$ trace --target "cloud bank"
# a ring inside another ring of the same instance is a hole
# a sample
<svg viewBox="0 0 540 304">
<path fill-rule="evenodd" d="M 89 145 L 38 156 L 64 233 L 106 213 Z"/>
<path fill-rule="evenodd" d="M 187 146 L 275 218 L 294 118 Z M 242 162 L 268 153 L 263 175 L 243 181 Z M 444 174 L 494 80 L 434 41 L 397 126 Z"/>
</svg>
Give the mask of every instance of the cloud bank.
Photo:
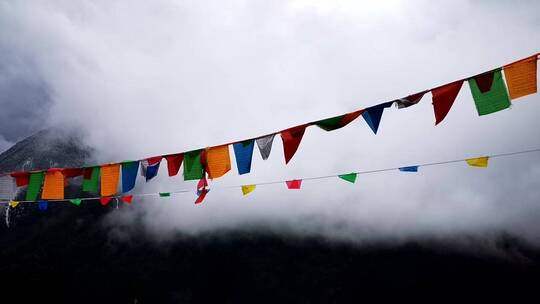
<svg viewBox="0 0 540 304">
<path fill-rule="evenodd" d="M 426 1 L 407 2 L 309 1 L 232 1 L 186 2 L 159 0 L 151 3 L 143 1 L 55 1 L 44 3 L 21 1 L 0 3 L 0 81 L 2 112 L 1 135 L 10 143 L 41 127 L 58 126 L 85 130 L 88 144 L 96 149 L 100 161 L 117 161 L 188 150 L 260 135 L 302 123 L 373 105 L 486 70 L 540 51 L 539 3 L 535 2 L 499 2 L 455 1 L 443 4 Z M 254 227 L 329 236 L 353 241 L 467 234 L 482 235 L 510 232 L 538 243 L 540 232 L 533 224 L 539 220 L 540 154 L 494 160 L 487 170 L 472 169 L 460 164 L 422 169 L 419 174 L 388 173 L 360 176 L 354 186 L 339 180 L 305 182 L 301 191 L 288 191 L 284 185 L 261 187 L 244 199 L 239 189 L 219 190 L 223 186 L 407 165 L 539 147 L 539 95 L 518 99 L 511 109 L 479 118 L 466 84 L 446 120 L 436 128 L 429 95 L 418 105 L 405 110 L 387 109 L 376 137 L 361 119 L 343 129 L 329 133 L 310 127 L 293 161 L 285 167 L 280 139 L 276 138 L 270 160 L 262 161 L 255 150 L 251 174 L 238 176 L 234 169 L 226 176 L 211 183 L 212 190 L 203 206 L 193 206 L 195 192 L 166 199 L 145 199 L 111 214 L 107 220 L 118 236 L 140 222 L 150 234 L 164 239 L 176 235 Z M 159 178 L 137 188 L 142 192 L 194 189 L 195 183 L 167 177 L 162 167 Z"/>
</svg>

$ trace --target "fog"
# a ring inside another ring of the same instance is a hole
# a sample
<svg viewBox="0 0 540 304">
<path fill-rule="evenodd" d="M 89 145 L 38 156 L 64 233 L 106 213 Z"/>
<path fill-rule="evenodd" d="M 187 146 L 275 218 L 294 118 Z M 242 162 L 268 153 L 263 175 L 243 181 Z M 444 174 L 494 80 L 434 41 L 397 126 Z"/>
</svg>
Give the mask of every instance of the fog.
<svg viewBox="0 0 540 304">
<path fill-rule="evenodd" d="M 535 1 L 454 1 L 443 3 L 431 1 L 156 1 L 39 1 L 0 2 L 0 84 L 1 96 L 0 149 L 33 132 L 49 126 L 85 130 L 85 141 L 97 151 L 96 158 L 103 162 L 140 158 L 195 149 L 256 136 L 388 101 L 505 64 L 540 51 L 540 4 Z M 463 163 L 422 168 L 415 174 L 392 172 L 359 176 L 355 185 L 336 179 L 305 181 L 300 191 L 287 190 L 284 184 L 261 186 L 244 198 L 240 189 L 227 186 L 394 167 L 514 151 L 540 147 L 539 94 L 517 99 L 510 109 L 479 118 L 466 82 L 449 114 L 441 124 L 435 127 L 430 93 L 416 106 L 399 110 L 394 107 L 385 110 L 377 136 L 373 134 L 361 117 L 341 130 L 326 132 L 315 127 L 308 128 L 296 156 L 285 166 L 280 137 L 276 137 L 270 158 L 264 162 L 255 147 L 251 174 L 238 176 L 231 148 L 232 170 L 225 176 L 210 182 L 211 190 L 203 204 L 194 206 L 196 182 L 183 182 L 181 176 L 168 178 L 164 161 L 159 176 L 148 183 L 139 178 L 136 191 L 143 193 L 189 189 L 194 191 L 169 198 L 136 198 L 133 204 L 110 213 L 105 222 L 114 237 L 130 238 L 131 226 L 140 225 L 155 239 L 171 239 L 177 235 L 259 228 L 301 235 L 314 235 L 357 242 L 372 240 L 399 240 L 424 237 L 451 238 L 462 235 L 487 236 L 508 232 L 536 243 L 540 242 L 540 229 L 535 225 L 540 219 L 540 153 L 492 160 L 488 169 L 469 168 Z"/>
</svg>

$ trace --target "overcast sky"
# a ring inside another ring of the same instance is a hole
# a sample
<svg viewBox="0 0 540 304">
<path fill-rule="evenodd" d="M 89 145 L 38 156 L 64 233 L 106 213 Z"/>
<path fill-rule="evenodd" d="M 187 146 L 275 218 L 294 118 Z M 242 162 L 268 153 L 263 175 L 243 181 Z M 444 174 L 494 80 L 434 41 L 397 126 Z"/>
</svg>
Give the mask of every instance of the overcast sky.
<svg viewBox="0 0 540 304">
<path fill-rule="evenodd" d="M 86 130 L 88 143 L 97 149 L 100 161 L 118 161 L 194 149 L 250 137 L 377 104 L 487 70 L 540 51 L 540 2 L 534 1 L 368 1 L 41 1 L 0 1 L 0 150 L 40 129 L 51 126 Z M 361 241 L 374 238 L 393 239 L 429 236 L 491 235 L 507 231 L 540 243 L 540 230 L 536 224 L 540 218 L 540 154 L 493 160 L 488 169 L 469 168 L 464 164 L 424 168 L 417 174 L 391 173 L 360 176 L 354 186 L 338 179 L 304 182 L 301 192 L 288 190 L 282 185 L 261 187 L 245 198 L 238 189 L 222 190 L 223 186 L 374 169 L 505 152 L 540 147 L 540 98 L 538 94 L 516 100 L 510 109 L 479 118 L 466 83 L 445 121 L 435 127 L 430 93 L 418 105 L 407 109 L 386 109 L 376 136 L 360 118 L 343 129 L 328 133 L 316 128 L 309 128 L 293 161 L 285 167 L 280 138 L 276 138 L 270 160 L 262 161 L 256 148 L 251 174 L 238 176 L 233 157 L 233 171 L 210 184 L 213 189 L 202 206 L 193 206 L 194 192 L 167 199 L 136 200 L 132 206 L 113 213 L 108 220 L 115 234 L 122 237 L 138 216 L 151 235 L 169 237 L 177 232 L 190 233 L 257 226 Z M 195 189 L 195 183 L 167 177 L 163 169 L 158 179 L 137 188 L 141 192 Z"/>
</svg>

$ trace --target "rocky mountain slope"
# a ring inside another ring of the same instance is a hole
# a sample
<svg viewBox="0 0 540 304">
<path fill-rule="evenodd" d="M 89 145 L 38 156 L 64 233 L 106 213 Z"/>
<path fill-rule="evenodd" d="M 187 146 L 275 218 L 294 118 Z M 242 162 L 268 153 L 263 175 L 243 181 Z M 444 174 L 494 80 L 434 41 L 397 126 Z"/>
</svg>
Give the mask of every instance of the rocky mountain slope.
<svg viewBox="0 0 540 304">
<path fill-rule="evenodd" d="M 69 204 L 50 204 L 48 211 L 42 212 L 32 205 L 25 205 L 12 210 L 10 228 L 0 224 L 0 286 L 4 303 L 20 303 L 35 299 L 40 302 L 101 303 L 241 303 L 245 302 L 258 303 L 345 303 L 365 301 L 372 297 L 380 300 L 389 296 L 401 298 L 413 294 L 426 296 L 433 294 L 432 300 L 474 294 L 484 297 L 505 294 L 517 297 L 536 293 L 540 268 L 540 251 L 515 237 L 503 235 L 493 244 L 502 255 L 498 256 L 457 250 L 443 244 L 427 241 L 390 244 L 353 245 L 314 238 L 305 238 L 274 234 L 267 231 L 239 230 L 193 237 L 180 236 L 172 243 L 160 244 L 146 238 L 144 231 L 134 223 L 136 236 L 125 242 L 111 238 L 107 226 L 102 225 L 102 219 L 108 212 L 119 212 L 111 206 L 103 207 L 96 202 L 83 204 L 79 207 Z M 0 169 L 4 171 L 43 168 L 50 166 L 79 166 L 91 160 L 91 150 L 80 143 L 77 136 L 70 136 L 50 130 L 43 131 L 20 142 L 0 155 Z"/>
</svg>

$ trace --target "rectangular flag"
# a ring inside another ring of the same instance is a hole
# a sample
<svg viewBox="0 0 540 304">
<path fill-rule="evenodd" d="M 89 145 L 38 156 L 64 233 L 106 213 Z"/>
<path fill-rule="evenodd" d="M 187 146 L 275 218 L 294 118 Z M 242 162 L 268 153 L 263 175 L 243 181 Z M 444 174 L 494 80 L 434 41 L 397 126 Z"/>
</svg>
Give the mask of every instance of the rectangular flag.
<svg viewBox="0 0 540 304">
<path fill-rule="evenodd" d="M 50 169 L 46 172 L 45 176 L 41 198 L 44 199 L 64 199 L 64 191 L 65 179 L 61 169 Z"/>
<path fill-rule="evenodd" d="M 510 98 L 513 100 L 527 95 L 537 93 L 537 59 L 538 55 L 535 55 L 503 67 L 506 80 L 508 87 Z"/>
<path fill-rule="evenodd" d="M 254 145 L 254 139 L 249 140 L 233 144 L 233 147 L 239 175 L 245 174 L 250 172 L 252 160 L 252 156 Z"/>
<path fill-rule="evenodd" d="M 211 179 L 218 178 L 226 174 L 231 168 L 229 149 L 229 145 L 223 145 L 221 146 L 211 147 L 207 149 L 206 159 L 207 163 L 208 177 Z"/>
<path fill-rule="evenodd" d="M 92 167 L 84 168 L 83 179 L 83 191 L 87 192 L 98 193 L 99 186 L 100 168 L 100 167 L 95 166 L 97 167 Z"/>
<path fill-rule="evenodd" d="M 490 114 L 510 107 L 510 101 L 502 75 L 501 70 L 500 69 L 472 77 L 468 81 L 469 85 L 475 104 L 477 111 L 480 116 Z"/>
<path fill-rule="evenodd" d="M 183 172 L 184 176 L 184 180 L 200 180 L 203 176 L 204 169 L 202 165 L 201 158 L 201 154 L 202 150 L 193 150 L 195 151 L 184 152 L 184 170 Z"/>
<path fill-rule="evenodd" d="M 469 166 L 475 167 L 479 167 L 483 168 L 488 167 L 488 163 L 489 157 L 487 156 L 483 156 L 485 157 L 481 157 L 468 159 L 466 161 Z"/>
<path fill-rule="evenodd" d="M 43 183 L 44 176 L 44 172 L 32 172 L 34 173 L 30 173 L 29 181 L 26 194 L 26 199 L 24 200 L 31 201 L 36 201 L 37 199 Z"/>
<path fill-rule="evenodd" d="M 101 196 L 112 196 L 116 194 L 118 190 L 118 185 L 120 170 L 120 164 L 110 164 L 101 166 Z"/>
</svg>

